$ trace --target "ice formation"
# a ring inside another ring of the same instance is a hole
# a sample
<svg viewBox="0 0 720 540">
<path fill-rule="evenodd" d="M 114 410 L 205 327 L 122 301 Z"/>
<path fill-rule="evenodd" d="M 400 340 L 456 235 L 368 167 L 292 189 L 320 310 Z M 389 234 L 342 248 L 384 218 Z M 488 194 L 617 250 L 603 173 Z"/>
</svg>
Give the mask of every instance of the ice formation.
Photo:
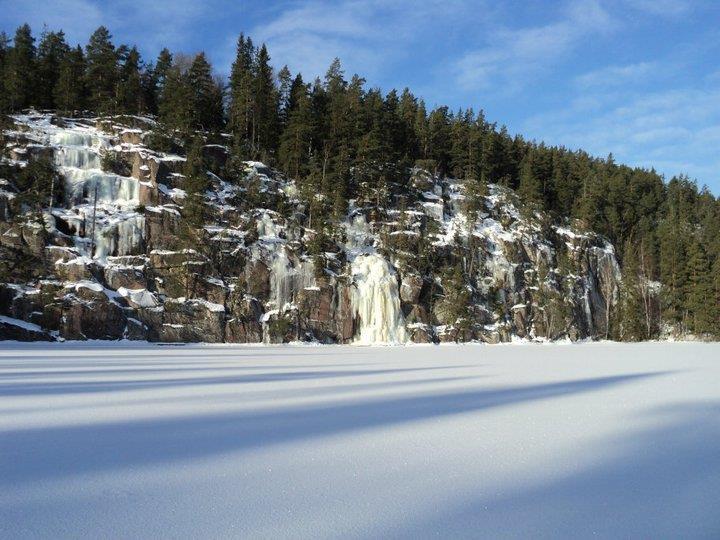
<svg viewBox="0 0 720 540">
<path fill-rule="evenodd" d="M 396 275 L 384 258 L 376 254 L 369 254 L 356 257 L 352 263 L 353 290 L 352 299 L 353 310 L 359 319 L 360 326 L 356 342 L 360 344 L 393 343 L 405 343 L 408 339 L 404 319 L 401 311 L 397 279 Z"/>
<path fill-rule="evenodd" d="M 125 255 L 137 253 L 142 250 L 144 240 L 145 218 L 133 210 L 139 203 L 139 183 L 136 179 L 102 171 L 101 151 L 111 146 L 99 133 L 81 127 L 60 128 L 37 120 L 33 125 L 44 137 L 54 150 L 54 159 L 64 179 L 66 202 L 73 207 L 70 211 L 54 211 L 55 216 L 63 219 L 76 235 L 75 244 L 84 253 L 98 259 L 113 255 Z"/>
</svg>

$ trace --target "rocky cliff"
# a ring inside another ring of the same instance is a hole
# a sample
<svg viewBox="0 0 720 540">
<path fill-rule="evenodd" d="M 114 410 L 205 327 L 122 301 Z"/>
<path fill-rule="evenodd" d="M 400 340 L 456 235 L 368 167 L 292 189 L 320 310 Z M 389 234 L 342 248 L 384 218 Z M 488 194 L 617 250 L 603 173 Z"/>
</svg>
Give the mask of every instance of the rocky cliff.
<svg viewBox="0 0 720 540">
<path fill-rule="evenodd" d="M 152 150 L 154 120 L 141 117 L 69 119 L 32 112 L 12 117 L 14 125 L 4 133 L 3 159 L 9 176 L 0 181 L 0 257 L 25 259 L 29 264 L 11 265 L 0 288 L 0 339 L 127 339 L 169 342 L 252 342 L 393 343 L 479 340 L 492 343 L 517 339 L 551 340 L 605 337 L 610 306 L 617 296 L 619 270 L 612 245 L 599 236 L 566 223 L 559 227 L 542 214 L 520 206 L 513 192 L 491 184 L 478 209 L 468 211 L 466 183 L 414 169 L 406 186 L 389 186 L 391 204 L 384 207 L 355 201 L 327 235 L 313 228 L 312 212 L 300 196 L 296 183 L 259 162 L 245 162 L 243 177 L 230 183 L 222 175 L 229 151 L 220 143 L 203 146 L 211 187 L 205 194 L 205 224 L 193 241 L 188 240 L 182 211 L 186 200 L 183 149 L 174 154 Z M 39 212 L 22 203 L 14 179 L 33 159 L 52 158 L 62 176 L 61 199 L 47 202 Z"/>
</svg>

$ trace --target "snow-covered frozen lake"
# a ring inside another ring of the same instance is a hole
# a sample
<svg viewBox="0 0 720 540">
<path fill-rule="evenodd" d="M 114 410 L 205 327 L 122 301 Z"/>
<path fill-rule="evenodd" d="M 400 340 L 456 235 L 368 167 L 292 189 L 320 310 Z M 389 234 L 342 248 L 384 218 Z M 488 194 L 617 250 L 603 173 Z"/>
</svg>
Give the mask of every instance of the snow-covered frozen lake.
<svg viewBox="0 0 720 540">
<path fill-rule="evenodd" d="M 595 537 L 720 538 L 720 344 L 616 344 L 405 347 L 401 348 L 341 347 L 160 346 L 129 344 L 0 344 L 0 538 L 250 538 Z"/>
</svg>

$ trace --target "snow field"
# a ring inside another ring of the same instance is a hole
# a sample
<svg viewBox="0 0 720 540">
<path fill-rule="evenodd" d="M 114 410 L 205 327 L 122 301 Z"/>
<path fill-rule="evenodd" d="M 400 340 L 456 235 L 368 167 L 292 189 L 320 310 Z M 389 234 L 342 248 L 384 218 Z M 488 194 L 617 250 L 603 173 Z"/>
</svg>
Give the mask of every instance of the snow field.
<svg viewBox="0 0 720 540">
<path fill-rule="evenodd" d="M 716 538 L 720 535 L 720 344 L 687 343 L 373 347 L 161 346 L 129 343 L 0 344 L 0 538 L 228 538 L 367 538 L 484 537 L 583 538 L 651 537 Z"/>
</svg>

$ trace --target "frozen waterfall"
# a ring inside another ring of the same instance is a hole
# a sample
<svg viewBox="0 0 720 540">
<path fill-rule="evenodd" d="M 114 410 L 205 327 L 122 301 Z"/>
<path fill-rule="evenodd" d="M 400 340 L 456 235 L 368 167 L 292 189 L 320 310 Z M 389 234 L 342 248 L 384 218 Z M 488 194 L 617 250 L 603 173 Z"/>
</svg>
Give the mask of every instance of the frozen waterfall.
<svg viewBox="0 0 720 540">
<path fill-rule="evenodd" d="M 108 223 L 99 223 L 95 235 L 95 249 L 94 258 L 99 259 L 104 259 L 109 256 L 115 255 L 119 256 L 136 254 L 142 251 L 143 247 L 144 237 L 145 220 L 144 216 L 136 214 L 128 216 L 123 216 L 119 219 L 113 219 Z"/>
<path fill-rule="evenodd" d="M 284 311 L 293 302 L 295 293 L 307 287 L 315 286 L 315 281 L 313 269 L 313 265 L 311 261 L 300 261 L 293 265 L 285 250 L 281 249 L 273 257 L 270 267 L 271 302 L 273 302 L 276 309 L 280 312 Z"/>
<path fill-rule="evenodd" d="M 403 316 L 401 311 L 397 279 L 395 274 L 386 260 L 377 254 L 370 254 L 357 256 L 352 263 L 352 272 L 354 287 L 352 293 L 352 303 L 354 314 L 360 321 L 360 327 L 356 342 L 362 344 L 393 343 L 404 343 L 408 339 Z"/>
<path fill-rule="evenodd" d="M 49 142 L 54 148 L 54 158 L 65 181 L 65 195 L 67 204 L 72 207 L 70 212 L 63 212 L 63 219 L 76 231 L 75 244 L 86 255 L 102 260 L 111 255 L 128 255 L 143 252 L 145 218 L 131 209 L 139 204 L 139 182 L 134 178 L 102 171 L 101 149 L 110 147 L 109 139 L 91 130 L 75 128 L 53 130 L 48 134 Z M 91 225 L 94 219 L 95 227 Z"/>
<path fill-rule="evenodd" d="M 139 201 L 139 184 L 136 179 L 103 172 L 101 168 L 100 149 L 108 144 L 99 137 L 88 133 L 68 129 L 58 131 L 51 136 L 51 141 L 56 145 L 55 156 L 55 161 L 60 168 L 65 179 L 65 190 L 68 204 L 81 204 L 86 199 L 94 202 L 95 192 L 97 187 L 97 202 L 124 205 L 137 205 Z"/>
</svg>

